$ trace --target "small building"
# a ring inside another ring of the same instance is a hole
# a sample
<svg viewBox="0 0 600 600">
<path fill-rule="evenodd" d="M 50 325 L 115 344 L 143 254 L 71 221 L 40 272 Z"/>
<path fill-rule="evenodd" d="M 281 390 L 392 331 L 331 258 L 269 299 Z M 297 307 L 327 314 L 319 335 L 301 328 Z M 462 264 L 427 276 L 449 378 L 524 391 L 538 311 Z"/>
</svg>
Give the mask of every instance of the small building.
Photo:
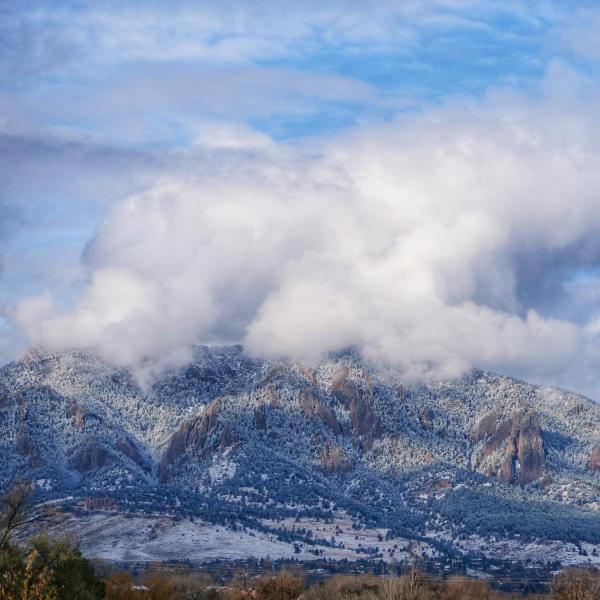
<svg viewBox="0 0 600 600">
<path fill-rule="evenodd" d="M 101 510 L 118 511 L 118 504 L 113 498 L 88 497 L 79 503 L 81 507 L 90 510 Z"/>
</svg>

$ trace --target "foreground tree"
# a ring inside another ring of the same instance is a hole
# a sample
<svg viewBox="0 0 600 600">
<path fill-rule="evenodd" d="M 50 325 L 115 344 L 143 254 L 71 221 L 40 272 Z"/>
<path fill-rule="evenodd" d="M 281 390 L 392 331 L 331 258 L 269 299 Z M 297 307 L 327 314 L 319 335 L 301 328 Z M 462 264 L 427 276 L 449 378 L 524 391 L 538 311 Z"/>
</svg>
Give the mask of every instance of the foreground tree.
<svg viewBox="0 0 600 600">
<path fill-rule="evenodd" d="M 99 600 L 104 597 L 104 585 L 96 576 L 89 561 L 83 557 L 71 539 L 52 540 L 45 535 L 32 539 L 27 546 L 19 547 L 13 540 L 14 535 L 23 527 L 48 517 L 47 511 L 34 508 L 32 500 L 32 486 L 20 483 L 0 498 L 0 600 Z"/>
<path fill-rule="evenodd" d="M 600 571 L 593 569 L 574 568 L 561 572 L 552 579 L 550 587 L 551 591 L 551 598 L 554 600 L 598 600 L 600 597 Z"/>
<path fill-rule="evenodd" d="M 300 596 L 304 589 L 304 585 L 301 579 L 285 572 L 275 576 L 263 576 L 258 582 L 256 586 L 256 597 L 260 600 L 294 600 Z"/>
<path fill-rule="evenodd" d="M 119 572 L 112 575 L 106 579 L 106 600 L 131 600 L 132 598 L 139 597 L 139 594 L 135 594 L 133 590 L 134 582 L 132 576 L 126 572 Z"/>
<path fill-rule="evenodd" d="M 11 538 L 18 529 L 35 521 L 39 520 L 45 516 L 44 510 L 37 513 L 32 512 L 32 485 L 25 483 L 19 483 L 0 498 L 0 550 L 4 550 L 8 548 L 11 542 Z"/>
<path fill-rule="evenodd" d="M 53 540 L 46 536 L 40 536 L 30 541 L 30 548 L 36 555 L 36 567 L 40 570 L 47 570 L 52 573 L 51 583 L 56 587 L 58 594 L 58 600 L 76 599 L 80 600 L 101 600 L 105 594 L 105 585 L 96 575 L 91 564 L 81 553 L 72 539 L 68 538 Z"/>
<path fill-rule="evenodd" d="M 0 598 L 3 600 L 58 600 L 59 598 L 56 588 L 52 583 L 52 573 L 47 569 L 40 570 L 35 566 L 37 555 L 33 550 L 29 555 L 25 564 L 14 562 L 9 565 L 4 567 L 0 576 Z"/>
</svg>

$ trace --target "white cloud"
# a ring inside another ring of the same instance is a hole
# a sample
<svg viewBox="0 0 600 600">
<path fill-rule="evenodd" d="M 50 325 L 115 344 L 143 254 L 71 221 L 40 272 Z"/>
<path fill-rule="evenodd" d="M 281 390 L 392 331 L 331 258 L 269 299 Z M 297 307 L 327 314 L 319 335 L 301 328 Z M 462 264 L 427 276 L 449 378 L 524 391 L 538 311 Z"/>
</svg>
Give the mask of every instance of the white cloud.
<svg viewBox="0 0 600 600">
<path fill-rule="evenodd" d="M 586 246 L 587 258 L 600 257 L 600 147 L 595 114 L 577 111 L 577 100 L 532 101 L 524 97 L 498 93 L 481 106 L 447 106 L 389 124 L 369 127 L 307 147 L 276 144 L 236 129 L 217 131 L 215 143 L 193 148 L 178 170 L 147 191 L 114 205 L 85 252 L 91 282 L 71 310 L 62 313 L 44 297 L 21 303 L 15 317 L 34 342 L 60 349 L 73 347 L 93 351 L 118 364 L 136 364 L 149 357 L 165 358 L 170 364 L 183 360 L 190 345 L 197 341 L 241 340 L 252 353 L 309 360 L 354 344 L 367 358 L 389 362 L 409 377 L 456 375 L 474 365 L 535 377 L 558 377 L 595 351 L 592 328 L 561 318 L 560 309 L 549 315 L 530 292 L 563 264 L 577 269 L 577 247 Z M 535 272 L 523 265 L 542 264 Z"/>
<path fill-rule="evenodd" d="M 45 55 L 63 60 L 66 53 L 75 49 L 83 53 L 83 58 L 98 64 L 106 64 L 137 61 L 201 61 L 214 64 L 241 64 L 277 58 L 291 58 L 328 48 L 370 46 L 372 50 L 413 49 L 419 42 L 421 29 L 491 29 L 484 21 L 499 15 L 510 15 L 513 19 L 527 21 L 539 15 L 539 7 L 535 6 L 525 9 L 520 2 L 418 0 L 384 1 L 377 3 L 353 2 L 351 6 L 341 1 L 325 3 L 308 0 L 297 2 L 258 1 L 250 3 L 228 2 L 180 2 L 176 10 L 158 3 L 141 4 L 128 2 L 108 3 L 77 8 L 51 6 L 17 10 L 12 19 L 7 18 L 4 26 L 7 33 L 30 44 L 30 52 L 38 61 Z"/>
<path fill-rule="evenodd" d="M 569 25 L 560 32 L 559 36 L 568 47 L 579 56 L 596 61 L 600 58 L 600 41 L 598 35 L 598 29 L 600 26 L 600 11 L 597 7 L 593 9 L 589 7 L 575 11 L 570 20 Z"/>
</svg>

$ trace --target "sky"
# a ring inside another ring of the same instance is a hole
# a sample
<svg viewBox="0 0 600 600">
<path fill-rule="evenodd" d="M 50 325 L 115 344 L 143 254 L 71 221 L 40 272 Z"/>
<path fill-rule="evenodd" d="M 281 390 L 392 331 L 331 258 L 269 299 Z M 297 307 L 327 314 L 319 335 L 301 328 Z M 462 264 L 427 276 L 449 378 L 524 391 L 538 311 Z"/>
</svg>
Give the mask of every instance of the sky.
<svg viewBox="0 0 600 600">
<path fill-rule="evenodd" d="M 445 0 L 254 2 L 14 2 L 0 0 L 0 363 L 11 361 L 32 344 L 58 351 L 73 349 L 96 353 L 109 363 L 154 372 L 184 364 L 194 343 L 241 343 L 251 355 L 313 363 L 329 353 L 353 347 L 367 360 L 392 366 L 409 381 L 457 376 L 479 367 L 546 384 L 566 387 L 600 400 L 600 39 L 600 2 Z"/>
</svg>

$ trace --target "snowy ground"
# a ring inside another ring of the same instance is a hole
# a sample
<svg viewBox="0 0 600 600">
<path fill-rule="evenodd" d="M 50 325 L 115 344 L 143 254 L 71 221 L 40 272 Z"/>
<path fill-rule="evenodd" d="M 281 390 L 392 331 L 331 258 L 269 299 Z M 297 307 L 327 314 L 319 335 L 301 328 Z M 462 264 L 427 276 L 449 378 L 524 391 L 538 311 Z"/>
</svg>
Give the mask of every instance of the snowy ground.
<svg viewBox="0 0 600 600">
<path fill-rule="evenodd" d="M 276 527 L 291 530 L 303 528 L 312 531 L 312 538 L 317 541 L 322 540 L 332 541 L 340 548 L 325 548 L 326 556 L 333 559 L 350 559 L 359 557 L 366 558 L 373 555 L 365 552 L 365 550 L 374 550 L 381 555 L 382 560 L 389 562 L 403 561 L 415 556 L 421 557 L 422 555 L 433 556 L 435 552 L 432 547 L 424 543 L 402 538 L 393 538 L 386 540 L 387 529 L 379 529 L 367 528 L 353 529 L 351 520 L 341 512 L 331 524 L 315 519 L 297 519 L 289 518 L 278 521 L 264 521 L 271 527 Z"/>
<path fill-rule="evenodd" d="M 589 565 L 600 566 L 600 546 L 586 543 L 579 544 L 586 554 L 580 554 L 579 548 L 574 544 L 560 541 L 524 542 L 515 539 L 509 540 L 496 540 L 474 536 L 470 536 L 464 540 L 453 540 L 454 544 L 463 551 L 479 551 L 484 553 L 487 557 L 509 559 L 535 565 L 544 563 L 550 560 L 558 560 L 564 565 Z"/>
<path fill-rule="evenodd" d="M 293 543 L 279 541 L 275 536 L 251 530 L 232 531 L 221 526 L 200 521 L 178 520 L 164 516 L 128 516 L 116 513 L 91 512 L 78 515 L 64 514 L 50 526 L 48 533 L 53 536 L 65 534 L 74 535 L 81 540 L 81 549 L 87 557 L 121 562 L 143 561 L 191 560 L 197 563 L 216 559 L 239 560 L 250 558 L 295 558 L 301 560 L 313 560 L 317 557 L 310 550 L 323 550 L 321 558 L 357 560 L 372 557 L 361 549 L 378 547 L 386 561 L 401 560 L 423 552 L 430 553 L 431 549 L 424 544 L 411 542 L 404 539 L 378 541 L 378 534 L 385 538 L 386 530 L 372 529 L 352 530 L 350 520 L 340 520 L 330 524 L 308 519 L 297 522 L 292 519 L 267 524 L 289 530 L 302 527 L 312 530 L 316 545 L 297 544 L 298 553 Z M 319 544 L 318 540 L 331 540 L 332 535 L 341 547 L 333 548 Z"/>
<path fill-rule="evenodd" d="M 48 532 L 52 535 L 74 534 L 81 539 L 81 549 L 87 557 L 116 561 L 157 561 L 178 560 L 205 561 L 215 559 L 237 560 L 252 557 L 282 558 L 295 555 L 293 545 L 278 541 L 272 536 L 250 531 L 230 531 L 221 526 L 214 525 L 197 520 L 193 522 L 186 520 L 176 521 L 169 517 L 127 516 L 97 512 L 75 517 L 68 515 Z M 310 556 L 297 555 L 303 559 Z"/>
<path fill-rule="evenodd" d="M 435 557 L 435 549 L 426 543 L 402 538 L 386 539 L 387 529 L 352 528 L 352 519 L 340 513 L 331 524 L 315 519 L 285 519 L 278 521 L 263 521 L 266 526 L 291 531 L 301 529 L 310 530 L 316 545 L 281 541 L 274 535 L 247 529 L 236 531 L 202 521 L 176 520 L 167 516 L 134 516 L 98 511 L 77 514 L 61 513 L 47 524 L 47 533 L 52 536 L 69 534 L 81 540 L 81 550 L 90 558 L 121 562 L 146 562 L 176 560 L 203 562 L 219 559 L 232 561 L 253 558 L 295 558 L 299 560 L 315 560 L 314 550 L 322 551 L 319 557 L 335 560 L 353 560 L 375 558 L 391 563 L 423 556 Z M 586 554 L 581 554 L 579 548 L 573 544 L 555 541 L 535 543 L 527 543 L 516 540 L 498 540 L 471 536 L 465 539 L 451 541 L 465 553 L 482 552 L 490 558 L 509 559 L 534 565 L 544 563 L 550 559 L 559 561 L 564 565 L 587 564 L 600 566 L 600 547 L 584 543 L 580 546 Z M 332 542 L 336 547 L 321 545 L 319 540 Z M 450 540 L 448 536 L 437 534 L 431 536 Z"/>
</svg>

